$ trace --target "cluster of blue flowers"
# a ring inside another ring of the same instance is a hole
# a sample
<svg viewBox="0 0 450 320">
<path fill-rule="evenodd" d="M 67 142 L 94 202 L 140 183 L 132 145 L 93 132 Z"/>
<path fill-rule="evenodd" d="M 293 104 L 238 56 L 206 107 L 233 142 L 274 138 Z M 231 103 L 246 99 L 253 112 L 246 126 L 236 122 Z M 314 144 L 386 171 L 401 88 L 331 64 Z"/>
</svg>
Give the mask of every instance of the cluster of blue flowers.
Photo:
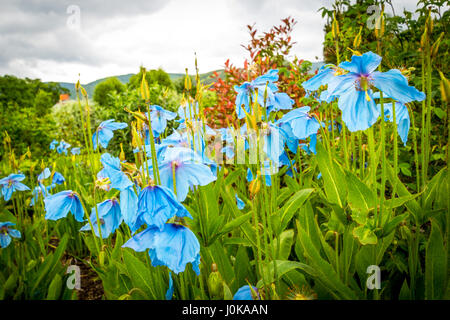
<svg viewBox="0 0 450 320">
<path fill-rule="evenodd" d="M 68 153 L 68 151 L 71 146 L 71 145 L 63 140 L 60 141 L 60 142 L 54 139 L 50 144 L 50 150 L 56 150 L 57 153 L 60 154 L 64 153 L 66 156 Z M 79 147 L 75 147 L 71 149 L 71 153 L 74 155 L 79 155 L 80 153 L 80 149 Z"/>
</svg>

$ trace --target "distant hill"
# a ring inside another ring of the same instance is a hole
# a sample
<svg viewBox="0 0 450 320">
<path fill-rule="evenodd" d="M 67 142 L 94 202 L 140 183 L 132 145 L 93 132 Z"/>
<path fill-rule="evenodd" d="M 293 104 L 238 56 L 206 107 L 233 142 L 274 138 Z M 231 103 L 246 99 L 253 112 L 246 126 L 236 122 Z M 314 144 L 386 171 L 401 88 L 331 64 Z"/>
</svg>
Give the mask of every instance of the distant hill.
<svg viewBox="0 0 450 320">
<path fill-rule="evenodd" d="M 124 84 L 128 83 L 130 78 L 135 74 L 131 73 L 129 74 L 121 75 L 103 78 L 94 81 L 86 84 L 82 84 L 83 88 L 86 90 L 89 97 L 92 98 L 94 93 L 94 90 L 97 84 L 109 78 L 116 77 Z M 76 99 L 75 83 L 59 82 L 60 86 L 69 90 L 71 99 Z M 223 70 L 217 70 L 213 71 L 199 75 L 202 82 L 206 84 L 210 84 L 213 80 L 209 77 L 215 72 L 218 72 L 220 76 L 223 74 Z M 169 73 L 170 79 L 174 81 L 185 76 L 185 74 L 181 73 Z"/>
<path fill-rule="evenodd" d="M 81 84 L 87 92 L 89 97 L 92 98 L 94 93 L 95 86 L 99 83 L 109 78 L 116 77 L 124 84 L 128 83 L 130 78 L 135 74 L 132 73 L 128 74 L 102 78 L 86 84 Z M 223 76 L 224 70 L 216 70 L 210 72 L 204 73 L 199 75 L 202 82 L 206 84 L 209 84 L 213 82 L 211 75 L 215 72 L 217 72 L 221 78 Z M 71 99 L 76 99 L 75 83 L 60 82 L 61 87 L 66 88 L 70 91 L 70 95 Z M 173 82 L 185 76 L 185 73 L 169 73 L 170 78 Z M 322 66 L 324 65 L 324 62 L 313 62 L 310 72 L 313 73 Z"/>
</svg>

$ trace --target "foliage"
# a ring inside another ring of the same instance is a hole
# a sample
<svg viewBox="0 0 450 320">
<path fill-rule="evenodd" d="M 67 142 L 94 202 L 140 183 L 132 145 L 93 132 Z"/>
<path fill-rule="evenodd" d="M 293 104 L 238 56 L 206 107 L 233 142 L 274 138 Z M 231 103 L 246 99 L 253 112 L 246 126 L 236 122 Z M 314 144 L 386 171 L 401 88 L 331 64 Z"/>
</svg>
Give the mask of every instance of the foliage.
<svg viewBox="0 0 450 320">
<path fill-rule="evenodd" d="M 96 85 L 94 91 L 93 100 L 102 106 L 106 106 L 111 103 L 111 99 L 110 95 L 114 93 L 120 93 L 124 91 L 125 87 L 116 77 L 112 77 Z"/>
<path fill-rule="evenodd" d="M 299 84 L 309 78 L 308 71 L 312 63 L 299 59 L 296 56 L 291 62 L 287 58 L 294 43 L 292 40 L 291 33 L 294 27 L 297 22 L 291 16 L 282 20 L 282 24 L 273 27 L 268 31 L 258 35 L 258 30 L 252 25 L 247 26 L 250 37 L 249 45 L 241 45 L 249 52 L 250 62 L 246 60 L 242 68 L 234 66 L 229 59 L 225 62 L 224 79 L 216 71 L 213 75 L 215 81 L 211 89 L 217 93 L 218 101 L 217 106 L 205 108 L 205 111 L 214 115 L 213 120 L 208 123 L 215 127 L 224 127 L 231 123 L 237 124 L 233 114 L 236 96 L 234 86 L 253 79 L 265 73 L 271 69 L 279 69 L 279 86 L 281 91 L 287 93 L 296 103 L 299 106 L 303 105 L 301 99 L 304 95 L 304 90 Z"/>
</svg>

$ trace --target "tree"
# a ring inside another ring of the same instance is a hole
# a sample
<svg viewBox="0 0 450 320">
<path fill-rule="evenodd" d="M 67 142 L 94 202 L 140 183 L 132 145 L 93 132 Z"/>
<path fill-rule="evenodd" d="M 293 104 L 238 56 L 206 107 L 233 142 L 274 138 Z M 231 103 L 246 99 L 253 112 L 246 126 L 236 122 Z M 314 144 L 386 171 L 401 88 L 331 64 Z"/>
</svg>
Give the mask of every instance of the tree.
<svg viewBox="0 0 450 320">
<path fill-rule="evenodd" d="M 102 106 L 105 106 L 111 103 L 110 94 L 114 93 L 120 93 L 125 90 L 125 86 L 115 77 L 112 77 L 107 79 L 96 85 L 94 92 L 93 98 L 95 102 Z"/>
<path fill-rule="evenodd" d="M 128 84 L 128 89 L 135 89 L 140 88 L 140 86 L 143 74 L 146 71 L 146 75 L 146 80 L 149 85 L 157 84 L 163 87 L 172 88 L 174 87 L 172 82 L 168 73 L 165 72 L 161 67 L 156 70 L 150 70 L 148 71 L 143 67 L 141 65 L 139 73 L 130 77 Z"/>
</svg>

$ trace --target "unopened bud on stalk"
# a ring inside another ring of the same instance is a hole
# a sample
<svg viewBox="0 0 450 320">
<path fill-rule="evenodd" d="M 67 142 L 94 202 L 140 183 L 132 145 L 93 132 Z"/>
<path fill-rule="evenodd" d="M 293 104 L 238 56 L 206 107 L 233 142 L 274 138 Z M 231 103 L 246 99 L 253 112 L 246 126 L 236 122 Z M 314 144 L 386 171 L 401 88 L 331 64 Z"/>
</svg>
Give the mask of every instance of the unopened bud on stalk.
<svg viewBox="0 0 450 320">
<path fill-rule="evenodd" d="M 218 271 L 217 266 L 214 262 L 211 267 L 212 272 L 210 274 L 208 278 L 208 286 L 209 292 L 211 296 L 218 299 L 222 299 L 224 294 L 223 285 L 223 280 L 219 272 Z"/>
<path fill-rule="evenodd" d="M 120 147 L 121 151 L 119 155 L 119 159 L 122 161 L 125 161 L 125 154 L 123 150 L 123 146 L 121 142 L 120 145 Z"/>
<path fill-rule="evenodd" d="M 253 198 L 257 195 L 256 194 L 260 191 L 261 186 L 261 182 L 257 175 L 257 177 L 254 180 L 250 182 L 249 187 L 250 197 Z"/>
</svg>

